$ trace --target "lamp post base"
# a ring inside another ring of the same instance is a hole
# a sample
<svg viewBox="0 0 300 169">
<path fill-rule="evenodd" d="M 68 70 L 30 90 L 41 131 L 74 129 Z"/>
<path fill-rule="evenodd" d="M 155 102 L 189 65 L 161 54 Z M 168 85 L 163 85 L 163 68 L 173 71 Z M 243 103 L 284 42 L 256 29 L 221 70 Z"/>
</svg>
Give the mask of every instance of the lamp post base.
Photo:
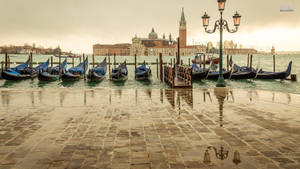
<svg viewBox="0 0 300 169">
<path fill-rule="evenodd" d="M 226 84 L 223 77 L 219 77 L 217 82 L 216 87 L 226 87 Z"/>
</svg>

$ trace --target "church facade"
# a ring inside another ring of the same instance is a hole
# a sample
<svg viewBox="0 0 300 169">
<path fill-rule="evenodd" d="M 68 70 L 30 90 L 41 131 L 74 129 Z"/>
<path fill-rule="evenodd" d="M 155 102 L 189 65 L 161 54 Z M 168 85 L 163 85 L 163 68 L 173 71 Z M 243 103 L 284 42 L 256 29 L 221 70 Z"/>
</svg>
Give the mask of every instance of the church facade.
<svg viewBox="0 0 300 169">
<path fill-rule="evenodd" d="M 122 54 L 131 56 L 135 55 L 142 56 L 157 56 L 160 52 L 164 56 L 176 56 L 178 43 L 175 39 L 173 39 L 170 33 L 167 39 L 164 33 L 160 39 L 155 31 L 153 27 L 151 31 L 148 35 L 148 37 L 144 38 L 135 36 L 132 40 L 132 44 L 123 46 L 121 50 L 119 44 L 111 45 L 103 45 L 97 44 L 93 46 L 94 55 L 113 55 L 115 52 L 117 55 L 122 52 L 117 51 L 127 51 Z M 184 12 L 182 8 L 181 18 L 179 24 L 179 34 L 180 56 L 189 56 L 194 55 L 194 53 L 202 52 L 206 52 L 206 46 L 202 45 L 198 45 L 188 46 L 187 43 L 187 27 Z M 115 50 L 109 50 L 113 48 Z"/>
</svg>

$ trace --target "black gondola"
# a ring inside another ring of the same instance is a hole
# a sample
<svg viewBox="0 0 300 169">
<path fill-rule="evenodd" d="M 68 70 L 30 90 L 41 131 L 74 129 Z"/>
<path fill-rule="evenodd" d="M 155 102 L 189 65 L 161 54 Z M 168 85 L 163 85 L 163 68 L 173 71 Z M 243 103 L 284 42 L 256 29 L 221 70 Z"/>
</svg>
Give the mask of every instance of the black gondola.
<svg viewBox="0 0 300 169">
<path fill-rule="evenodd" d="M 107 65 L 106 58 L 104 60 L 95 67 L 89 70 L 87 78 L 89 79 L 87 80 L 94 82 L 98 82 L 102 81 L 105 77 L 107 69 Z"/>
<path fill-rule="evenodd" d="M 209 72 L 207 76 L 207 79 L 213 80 L 217 80 L 219 76 L 219 71 L 215 71 L 213 72 Z M 224 79 L 228 79 L 230 77 L 231 71 L 229 71 L 223 70 L 223 77 Z"/>
<path fill-rule="evenodd" d="M 257 73 L 257 69 L 253 69 L 251 66 L 251 68 L 247 66 L 243 66 L 241 67 L 235 64 L 234 63 L 233 69 L 231 74 L 230 79 L 251 79 L 255 78 Z M 229 64 L 231 68 L 232 66 L 232 56 L 231 55 L 230 60 Z"/>
<path fill-rule="evenodd" d="M 288 66 L 286 70 L 287 71 L 279 72 L 268 72 L 262 71 L 262 69 L 259 70 L 261 71 L 258 71 L 256 78 L 257 79 L 285 79 L 290 75 L 292 67 L 292 61 L 290 61 Z"/>
<path fill-rule="evenodd" d="M 49 64 L 49 60 L 46 62 L 32 69 L 29 66 L 29 58 L 25 63 L 17 66 L 13 68 L 9 68 L 8 70 L 2 70 L 1 75 L 2 73 L 2 78 L 8 80 L 23 80 L 33 78 L 37 76 L 37 73 L 38 69 L 43 69 L 47 68 Z"/>
<path fill-rule="evenodd" d="M 199 67 L 195 62 L 193 62 L 192 67 L 192 79 L 195 80 L 205 79 L 206 78 L 208 73 L 208 69 L 203 70 L 205 69 Z"/>
<path fill-rule="evenodd" d="M 73 67 L 68 70 L 64 73 L 62 75 L 62 80 L 65 81 L 76 81 L 81 79 L 86 72 L 88 68 L 88 58 L 85 58 L 87 59 L 83 62 L 79 64 L 75 67 Z"/>
<path fill-rule="evenodd" d="M 113 81 L 118 82 L 123 82 L 127 80 L 128 78 L 128 70 L 126 65 L 126 61 L 123 62 L 125 63 L 123 63 L 118 67 L 114 69 L 112 69 L 112 71 L 110 75 L 110 79 Z"/>
<path fill-rule="evenodd" d="M 146 65 L 145 60 L 143 64 L 144 65 L 139 66 L 136 70 L 135 72 L 135 76 L 136 80 L 148 80 L 152 77 L 151 68 L 147 68 Z"/>
<path fill-rule="evenodd" d="M 55 81 L 59 79 L 60 78 L 60 74 L 59 72 L 60 70 L 63 74 L 65 71 L 67 66 L 67 62 L 65 59 L 65 61 L 55 67 L 48 67 L 45 71 L 41 71 L 41 69 L 38 73 L 38 79 L 41 81 Z"/>
</svg>

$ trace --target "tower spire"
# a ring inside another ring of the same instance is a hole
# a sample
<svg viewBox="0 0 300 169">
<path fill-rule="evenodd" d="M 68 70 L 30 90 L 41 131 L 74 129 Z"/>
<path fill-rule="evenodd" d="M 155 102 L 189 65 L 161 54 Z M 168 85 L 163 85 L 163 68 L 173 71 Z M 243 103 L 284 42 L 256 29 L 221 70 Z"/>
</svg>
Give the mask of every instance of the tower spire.
<svg viewBox="0 0 300 169">
<path fill-rule="evenodd" d="M 184 8 L 182 8 L 181 19 L 181 21 L 185 21 Z"/>
</svg>

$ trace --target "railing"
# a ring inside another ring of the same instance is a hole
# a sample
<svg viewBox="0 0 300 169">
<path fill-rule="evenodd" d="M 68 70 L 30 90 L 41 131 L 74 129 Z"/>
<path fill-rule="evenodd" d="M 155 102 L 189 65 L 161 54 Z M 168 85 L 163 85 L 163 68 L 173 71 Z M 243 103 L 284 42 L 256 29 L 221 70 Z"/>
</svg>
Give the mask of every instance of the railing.
<svg viewBox="0 0 300 169">
<path fill-rule="evenodd" d="M 173 88 L 174 87 L 175 73 L 174 68 L 168 65 L 164 65 L 164 70 L 163 68 L 164 72 L 164 82 L 168 84 L 169 86 Z"/>
<path fill-rule="evenodd" d="M 177 75 L 178 79 L 182 80 L 183 81 L 188 85 L 186 86 L 192 86 L 192 69 L 189 67 L 181 65 L 178 65 L 177 68 L 178 72 L 177 70 Z"/>
</svg>

